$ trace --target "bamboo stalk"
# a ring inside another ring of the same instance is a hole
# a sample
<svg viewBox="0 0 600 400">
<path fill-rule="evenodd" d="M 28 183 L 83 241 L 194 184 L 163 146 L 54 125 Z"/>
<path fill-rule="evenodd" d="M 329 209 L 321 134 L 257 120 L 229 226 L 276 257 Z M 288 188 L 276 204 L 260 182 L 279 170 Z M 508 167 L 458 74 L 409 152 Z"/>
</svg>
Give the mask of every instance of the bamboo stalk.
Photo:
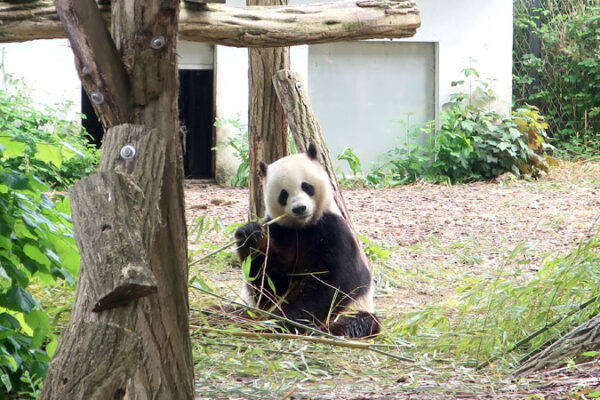
<svg viewBox="0 0 600 400">
<path fill-rule="evenodd" d="M 230 242 L 209 253 L 194 261 L 188 264 L 189 267 L 193 266 L 214 255 L 220 252 L 225 250 L 233 245 L 237 243 L 237 239 Z M 268 226 L 274 223 L 287 216 L 287 212 L 281 215 L 262 224 L 262 227 Z"/>
<path fill-rule="evenodd" d="M 279 339 L 298 340 L 315 343 L 324 344 L 357 349 L 367 349 L 370 347 L 375 347 L 369 343 L 354 341 L 339 340 L 316 336 L 299 335 L 287 333 L 255 332 L 242 331 L 224 332 L 220 330 L 212 328 L 199 328 L 200 331 L 204 333 L 225 333 L 232 336 L 248 338 L 267 339 Z"/>
<path fill-rule="evenodd" d="M 252 306 L 243 304 L 240 304 L 240 306 L 252 311 L 265 315 L 271 318 L 286 322 L 288 324 L 321 336 L 321 339 L 325 341 L 320 343 L 341 347 L 346 347 L 370 351 L 381 354 L 398 361 L 414 362 L 414 359 L 407 357 L 390 353 L 380 349 L 369 343 L 364 343 L 346 340 L 309 326 Z M 311 336 L 288 334 L 262 333 L 238 332 L 240 336 L 258 338 L 269 338 L 263 335 L 278 335 L 277 337 L 273 336 L 272 338 L 284 339 L 303 340 Z M 205 289 L 195 284 L 190 284 L 189 286 L 201 292 L 215 297 L 223 301 L 232 302 L 232 301 L 218 294 Z M 229 334 L 236 336 L 238 333 L 226 332 Z"/>
<path fill-rule="evenodd" d="M 484 362 L 477 365 L 475 370 L 479 370 L 487 366 L 501 357 L 510 353 L 533 339 L 553 327 L 567 318 L 586 308 L 588 306 L 599 300 L 600 296 L 596 296 L 579 305 L 568 313 L 561 316 L 520 340 L 507 350 L 496 356 L 491 357 Z M 536 349 L 528 354 L 518 362 L 521 363 L 537 351 Z"/>
</svg>

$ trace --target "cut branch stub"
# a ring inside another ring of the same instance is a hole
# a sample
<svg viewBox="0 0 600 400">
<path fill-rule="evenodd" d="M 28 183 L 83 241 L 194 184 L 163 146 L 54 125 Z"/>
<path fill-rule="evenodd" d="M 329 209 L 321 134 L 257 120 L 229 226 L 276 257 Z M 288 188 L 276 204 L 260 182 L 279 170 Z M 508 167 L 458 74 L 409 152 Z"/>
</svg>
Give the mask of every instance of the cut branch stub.
<svg viewBox="0 0 600 400">
<path fill-rule="evenodd" d="M 141 221 L 138 213 L 133 208 L 134 201 L 130 198 L 134 184 L 127 177 L 115 172 L 99 172 L 76 183 L 69 192 L 72 208 L 72 216 L 76 240 L 82 256 L 82 279 L 86 280 L 87 288 L 94 311 L 100 311 L 124 305 L 138 298 L 146 296 L 156 291 L 157 284 L 150 269 L 142 238 Z"/>
<path fill-rule="evenodd" d="M 104 20 L 94 0 L 55 0 L 56 10 L 63 24 L 75 56 L 77 70 L 84 88 L 105 128 L 120 124 L 128 121 L 131 115 L 130 90 L 130 81 Z"/>
</svg>

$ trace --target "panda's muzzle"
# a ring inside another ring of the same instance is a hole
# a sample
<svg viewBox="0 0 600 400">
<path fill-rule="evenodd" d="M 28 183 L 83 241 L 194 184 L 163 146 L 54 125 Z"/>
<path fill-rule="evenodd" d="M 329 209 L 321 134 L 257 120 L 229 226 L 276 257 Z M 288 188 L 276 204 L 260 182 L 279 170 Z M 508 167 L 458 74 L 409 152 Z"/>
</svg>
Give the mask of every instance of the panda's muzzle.
<svg viewBox="0 0 600 400">
<path fill-rule="evenodd" d="M 297 206 L 292 208 L 292 212 L 295 217 L 301 217 L 305 216 L 307 208 L 305 205 L 300 205 L 302 206 Z"/>
</svg>

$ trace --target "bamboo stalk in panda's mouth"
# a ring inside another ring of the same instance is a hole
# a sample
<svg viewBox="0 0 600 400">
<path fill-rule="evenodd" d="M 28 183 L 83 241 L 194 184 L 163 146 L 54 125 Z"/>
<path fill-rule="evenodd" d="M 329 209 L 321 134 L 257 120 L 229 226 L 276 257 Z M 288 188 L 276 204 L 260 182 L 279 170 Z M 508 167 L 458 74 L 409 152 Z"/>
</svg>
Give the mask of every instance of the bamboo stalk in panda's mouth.
<svg viewBox="0 0 600 400">
<path fill-rule="evenodd" d="M 233 245 L 237 243 L 237 240 L 233 240 L 217 249 L 188 264 L 188 267 L 195 265 L 204 260 L 220 252 L 225 250 Z M 277 217 L 261 224 L 261 228 L 262 227 L 268 226 L 280 220 L 288 215 L 287 213 L 283 213 Z"/>
</svg>

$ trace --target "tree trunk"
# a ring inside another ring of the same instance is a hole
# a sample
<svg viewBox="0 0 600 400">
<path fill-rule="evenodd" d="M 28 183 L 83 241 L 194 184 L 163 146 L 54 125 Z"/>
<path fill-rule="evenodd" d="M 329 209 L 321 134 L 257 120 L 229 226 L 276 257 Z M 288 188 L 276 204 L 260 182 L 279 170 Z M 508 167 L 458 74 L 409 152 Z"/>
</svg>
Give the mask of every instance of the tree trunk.
<svg viewBox="0 0 600 400">
<path fill-rule="evenodd" d="M 579 326 L 544 350 L 531 358 L 514 372 L 515 375 L 525 375 L 544 370 L 558 368 L 566 364 L 568 360 L 579 360 L 582 353 L 590 351 L 600 351 L 600 313 L 587 322 Z"/>
<path fill-rule="evenodd" d="M 289 148 L 287 131 L 288 127 L 282 107 L 278 100 L 272 83 L 273 75 L 281 69 L 289 69 L 290 63 L 289 47 L 274 47 L 276 48 L 249 49 L 249 140 L 250 144 L 249 161 L 249 219 L 254 220 L 264 216 L 264 200 L 261 180 L 258 173 L 260 160 L 269 163 L 289 154 Z M 287 0 L 248 0 L 247 5 L 252 6 L 263 5 L 270 6 L 287 4 Z"/>
<path fill-rule="evenodd" d="M 178 90 L 176 52 L 178 0 L 165 0 L 161 2 L 130 0 L 114 2 L 112 19 L 114 44 L 106 32 L 95 32 L 100 14 L 93 0 L 56 0 L 57 5 L 76 56 L 76 66 L 85 89 L 97 87 L 102 99 L 94 106 L 107 129 L 98 173 L 77 183 L 70 192 L 76 240 L 82 257 L 80 278 L 69 324 L 64 330 L 44 385 L 41 399 L 192 399 L 194 387 L 188 320 L 187 276 L 187 236 L 184 216 L 181 141 L 178 124 L 177 103 Z M 124 71 L 125 83 L 119 78 L 111 70 Z M 107 58 L 113 67 L 107 68 Z"/>
<path fill-rule="evenodd" d="M 202 5 L 184 2 L 185 6 L 181 12 L 179 38 L 183 40 L 195 41 L 239 47 L 275 47 L 343 41 L 413 37 L 420 24 L 419 12 L 414 2 L 410 0 L 353 0 L 318 4 L 305 4 L 286 7 L 230 7 L 219 4 L 208 4 Z M 65 38 L 65 34 L 53 8 L 48 1 L 40 1 L 29 4 L 13 4 L 0 2 L 0 42 L 17 42 L 38 39 Z"/>
</svg>

